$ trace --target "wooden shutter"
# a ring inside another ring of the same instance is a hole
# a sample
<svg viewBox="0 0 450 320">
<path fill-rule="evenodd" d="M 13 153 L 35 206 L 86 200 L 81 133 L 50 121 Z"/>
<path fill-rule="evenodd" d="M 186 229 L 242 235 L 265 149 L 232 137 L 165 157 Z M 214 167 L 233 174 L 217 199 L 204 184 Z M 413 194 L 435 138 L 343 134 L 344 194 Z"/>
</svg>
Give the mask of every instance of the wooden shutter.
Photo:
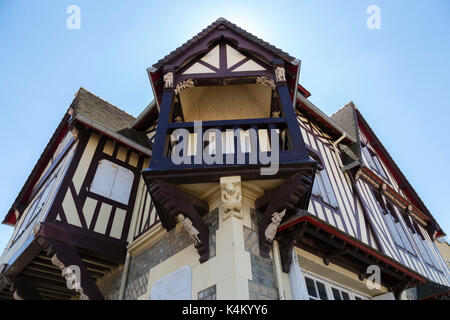
<svg viewBox="0 0 450 320">
<path fill-rule="evenodd" d="M 380 175 L 387 180 L 387 177 L 383 167 L 380 162 L 377 156 L 375 154 L 372 158 L 373 161 L 377 169 L 377 172 L 381 174 Z"/>
<path fill-rule="evenodd" d="M 321 195 L 319 186 L 320 172 L 321 171 L 317 171 L 315 177 L 312 190 L 312 194 L 316 196 L 320 196 Z"/>
<path fill-rule="evenodd" d="M 376 165 L 374 163 L 370 153 L 367 147 L 363 147 L 362 150 L 364 157 L 365 158 L 368 165 L 372 168 L 376 168 Z"/>
<path fill-rule="evenodd" d="M 399 233 L 396 227 L 396 224 L 392 215 L 388 214 L 386 214 L 385 216 L 384 214 L 384 219 L 388 227 L 390 233 L 395 243 L 400 246 L 404 248 L 404 245 Z"/>
<path fill-rule="evenodd" d="M 328 203 L 334 207 L 338 207 L 337 199 L 336 198 L 334 194 L 334 192 L 327 173 L 326 170 L 322 170 L 321 173 L 322 180 L 324 185 L 326 194 L 328 199 Z"/>
<path fill-rule="evenodd" d="M 96 172 L 92 183 L 89 191 L 105 197 L 110 198 L 111 192 L 118 169 L 117 165 L 107 160 L 101 160 L 98 165 L 98 167 Z"/>
<path fill-rule="evenodd" d="M 121 203 L 127 205 L 129 200 L 130 195 L 134 179 L 134 175 L 132 171 L 119 166 L 117 172 L 116 177 L 113 184 L 110 197 L 111 199 Z"/>
</svg>

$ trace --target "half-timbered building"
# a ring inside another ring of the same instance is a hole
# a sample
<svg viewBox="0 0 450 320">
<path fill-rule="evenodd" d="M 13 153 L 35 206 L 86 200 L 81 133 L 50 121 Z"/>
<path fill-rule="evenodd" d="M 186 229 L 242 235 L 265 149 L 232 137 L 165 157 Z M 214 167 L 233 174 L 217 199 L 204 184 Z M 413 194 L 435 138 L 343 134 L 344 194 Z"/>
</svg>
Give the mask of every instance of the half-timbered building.
<svg viewBox="0 0 450 320">
<path fill-rule="evenodd" d="M 0 260 L 0 299 L 204 299 L 243 299 L 348 300 L 417 298 L 412 288 L 432 285 L 445 291 L 450 285 L 450 272 L 434 241 L 445 234 L 352 101 L 330 117 L 308 100 L 310 93 L 299 83 L 300 61 L 224 19 L 220 18 L 193 38 L 163 58 L 147 70 L 155 99 L 135 118 L 81 88 L 2 223 L 14 226 L 14 232 Z"/>
</svg>

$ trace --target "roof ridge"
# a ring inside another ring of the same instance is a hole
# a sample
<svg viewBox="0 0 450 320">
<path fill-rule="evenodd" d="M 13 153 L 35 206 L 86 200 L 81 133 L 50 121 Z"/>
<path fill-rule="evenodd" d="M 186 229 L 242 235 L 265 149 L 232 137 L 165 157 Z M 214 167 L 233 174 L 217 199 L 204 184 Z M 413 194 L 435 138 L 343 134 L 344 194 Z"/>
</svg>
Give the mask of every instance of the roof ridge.
<svg viewBox="0 0 450 320">
<path fill-rule="evenodd" d="M 212 31 L 217 27 L 222 24 L 229 28 L 233 31 L 238 33 L 252 41 L 279 55 L 284 55 L 286 59 L 296 60 L 290 55 L 282 50 L 267 42 L 260 38 L 245 30 L 228 20 L 222 17 L 220 17 L 213 22 L 190 39 L 162 58 L 152 65 L 152 68 L 160 68 L 162 64 L 166 62 L 173 57 L 179 52 L 196 41 L 203 37 L 208 33 Z"/>
<path fill-rule="evenodd" d="M 121 112 L 134 119 L 134 120 L 136 119 L 135 117 L 124 110 L 114 105 L 106 100 L 91 92 L 83 87 L 80 87 L 80 88 L 75 95 L 76 98 L 80 92 L 83 91 L 88 94 L 98 99 L 107 104 L 113 108 Z"/>
<path fill-rule="evenodd" d="M 356 111 L 358 109 L 352 100 L 349 101 L 349 102 L 339 109 L 333 113 L 330 117 L 332 117 L 337 114 L 341 111 L 348 107 L 349 107 L 353 106 Z"/>
</svg>

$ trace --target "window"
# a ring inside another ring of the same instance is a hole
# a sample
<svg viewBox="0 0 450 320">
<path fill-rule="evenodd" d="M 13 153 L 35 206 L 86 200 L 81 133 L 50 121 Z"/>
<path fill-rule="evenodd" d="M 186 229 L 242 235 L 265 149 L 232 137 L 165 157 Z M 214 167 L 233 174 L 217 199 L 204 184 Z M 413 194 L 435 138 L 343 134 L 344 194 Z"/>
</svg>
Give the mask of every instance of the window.
<svg viewBox="0 0 450 320">
<path fill-rule="evenodd" d="M 101 160 L 99 164 L 89 191 L 99 195 L 127 205 L 129 200 L 130 195 L 134 179 L 134 175 L 132 171 L 107 160 Z"/>
<path fill-rule="evenodd" d="M 351 300 L 350 298 L 350 294 L 347 292 L 341 289 L 339 289 L 335 287 L 331 287 L 334 300 Z"/>
<path fill-rule="evenodd" d="M 431 252 L 429 246 L 427 250 L 426 241 L 426 240 L 421 229 L 417 224 L 416 222 L 413 222 L 413 226 L 416 231 L 413 235 L 413 238 L 416 245 L 420 253 L 424 260 L 428 265 L 433 266 L 439 271 L 442 272 L 442 271 L 436 258 L 433 253 L 434 252 Z"/>
<path fill-rule="evenodd" d="M 394 207 L 389 200 L 384 202 L 383 198 L 378 191 L 374 191 L 374 195 L 383 214 L 384 220 L 394 241 L 396 245 L 404 249 L 415 256 L 415 251 L 412 246 L 410 241 L 403 227 Z"/>
<path fill-rule="evenodd" d="M 369 166 L 379 174 L 385 179 L 388 180 L 387 176 L 380 161 L 379 160 L 376 154 L 366 146 L 365 145 L 362 149 L 363 154 Z"/>
<path fill-rule="evenodd" d="M 317 161 L 318 163 L 316 174 L 314 180 L 312 191 L 313 195 L 322 199 L 326 203 L 330 205 L 335 208 L 337 208 L 338 204 L 331 184 L 328 175 L 326 171 L 323 167 L 321 163 L 320 159 L 317 155 L 310 152 L 310 158 Z"/>
<path fill-rule="evenodd" d="M 313 279 L 309 277 L 305 277 L 305 281 L 308 293 L 310 300 L 328 300 L 325 284 L 319 281 Z"/>
<path fill-rule="evenodd" d="M 331 283 L 331 281 L 319 277 L 311 274 L 311 273 L 303 270 L 302 272 L 307 274 L 304 278 L 308 295 L 310 300 L 368 300 L 369 298 L 359 293 L 355 293 L 353 290 L 345 288 L 336 283 Z"/>
<path fill-rule="evenodd" d="M 48 201 L 50 197 L 50 193 L 52 190 L 56 180 L 56 174 L 45 186 L 35 198 L 31 204 L 29 208 L 30 208 L 26 213 L 26 215 L 23 220 L 17 233 L 14 240 L 15 241 L 21 236 L 27 227 L 31 225 L 42 210 L 42 209 Z"/>
</svg>

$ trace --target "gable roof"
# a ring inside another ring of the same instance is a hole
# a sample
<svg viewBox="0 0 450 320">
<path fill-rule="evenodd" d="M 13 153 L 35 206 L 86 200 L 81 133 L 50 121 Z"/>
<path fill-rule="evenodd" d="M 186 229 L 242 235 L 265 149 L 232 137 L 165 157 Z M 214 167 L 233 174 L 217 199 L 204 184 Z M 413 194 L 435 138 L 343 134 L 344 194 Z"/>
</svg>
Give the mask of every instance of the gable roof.
<svg viewBox="0 0 450 320">
<path fill-rule="evenodd" d="M 83 123 L 89 126 L 89 123 L 84 123 L 84 119 L 91 120 L 88 122 L 97 124 L 96 128 L 106 134 L 108 133 L 106 131 L 118 134 L 119 135 L 134 142 L 143 147 L 148 149 L 150 146 L 147 138 L 145 134 L 134 129 L 132 127 L 136 119 L 131 115 L 95 95 L 83 88 L 80 88 L 71 106 L 73 113 L 73 117 Z M 150 153 L 150 150 L 137 150 L 146 153 Z M 128 145 L 130 144 L 125 141 L 121 141 Z"/>
<path fill-rule="evenodd" d="M 222 40 L 228 42 L 233 43 L 238 51 L 245 52 L 270 65 L 284 61 L 287 82 L 292 98 L 295 96 L 295 92 L 298 90 L 297 85 L 300 68 L 300 61 L 278 48 L 242 29 L 224 18 L 219 18 L 214 22 L 191 39 L 161 59 L 147 70 L 158 108 L 161 101 L 164 88 L 163 80 L 164 66 L 168 67 L 176 72 L 187 63 L 194 58 L 211 50 L 210 46 L 215 43 Z"/>
<path fill-rule="evenodd" d="M 75 97 L 70 107 L 59 124 L 32 170 L 26 181 L 7 214 L 1 223 L 14 226 L 17 221 L 15 210 L 26 205 L 32 190 L 52 156 L 57 146 L 67 132 L 72 121 L 78 121 L 97 131 L 109 136 L 113 139 L 118 140 L 122 143 L 140 152 L 148 155 L 151 154 L 148 140 L 144 133 L 141 133 L 131 127 L 135 120 L 135 118 L 127 113 L 95 95 L 83 88 L 80 88 Z"/>
<path fill-rule="evenodd" d="M 381 142 L 353 102 L 351 102 L 334 114 L 330 117 L 350 134 L 355 136 L 358 140 L 358 142 L 350 147 L 357 157 L 357 158 L 362 165 L 361 150 L 361 146 L 358 129 L 360 128 L 368 134 L 371 144 L 376 150 L 393 175 L 395 179 L 407 196 L 408 200 L 416 207 L 423 212 L 426 216 L 430 218 L 432 222 L 432 229 L 438 233 L 437 237 L 445 234 L 444 233 L 419 196 L 395 162 L 387 150 Z"/>
<path fill-rule="evenodd" d="M 192 46 L 197 42 L 203 38 L 212 31 L 216 29 L 221 25 L 223 25 L 241 35 L 247 38 L 257 45 L 262 47 L 276 55 L 290 62 L 296 59 L 287 53 L 265 41 L 257 37 L 227 20 L 226 18 L 220 17 L 210 25 L 204 29 L 195 36 L 177 48 L 153 65 L 153 69 L 159 69 L 165 64 L 169 63 L 172 59 L 182 52 L 186 50 Z"/>
</svg>

